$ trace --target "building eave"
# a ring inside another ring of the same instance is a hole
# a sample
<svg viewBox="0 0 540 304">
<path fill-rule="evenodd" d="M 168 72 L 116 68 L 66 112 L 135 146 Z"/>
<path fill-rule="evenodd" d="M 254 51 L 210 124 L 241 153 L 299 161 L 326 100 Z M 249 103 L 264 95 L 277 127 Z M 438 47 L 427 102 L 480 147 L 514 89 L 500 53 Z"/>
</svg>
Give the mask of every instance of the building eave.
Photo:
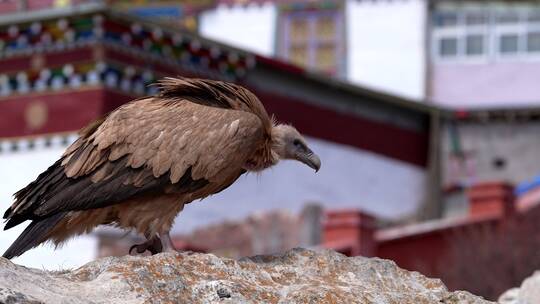
<svg viewBox="0 0 540 304">
<path fill-rule="evenodd" d="M 102 12 L 108 9 L 107 5 L 100 3 L 86 3 L 82 4 L 55 8 L 16 12 L 8 14 L 2 15 L 0 19 L 0 26 L 7 26 L 18 23 L 28 23 L 36 21 L 41 21 L 47 19 L 51 19 L 85 14 Z"/>
</svg>

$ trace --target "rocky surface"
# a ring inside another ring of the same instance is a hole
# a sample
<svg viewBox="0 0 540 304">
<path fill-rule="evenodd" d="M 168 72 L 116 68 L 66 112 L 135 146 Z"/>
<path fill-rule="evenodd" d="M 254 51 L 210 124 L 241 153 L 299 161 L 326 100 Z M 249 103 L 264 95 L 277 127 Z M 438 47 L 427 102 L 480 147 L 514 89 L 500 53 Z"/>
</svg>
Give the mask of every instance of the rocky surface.
<svg viewBox="0 0 540 304">
<path fill-rule="evenodd" d="M 524 280 L 521 287 L 511 289 L 504 293 L 498 300 L 500 304 L 536 304 L 540 303 L 540 271 L 536 271 L 532 276 Z"/>
<path fill-rule="evenodd" d="M 397 303 L 401 304 L 444 303 L 491 303 L 465 292 L 449 292 L 440 280 L 427 278 L 420 274 L 400 269 L 393 262 L 375 258 L 349 258 L 331 251 L 313 251 L 301 249 L 294 249 L 282 255 L 260 256 L 235 260 L 217 257 L 211 254 L 165 253 L 149 257 L 136 257 L 104 258 L 90 263 L 78 269 L 60 272 L 47 272 L 16 265 L 5 259 L 0 259 L 0 303 L 219 303 Z"/>
</svg>

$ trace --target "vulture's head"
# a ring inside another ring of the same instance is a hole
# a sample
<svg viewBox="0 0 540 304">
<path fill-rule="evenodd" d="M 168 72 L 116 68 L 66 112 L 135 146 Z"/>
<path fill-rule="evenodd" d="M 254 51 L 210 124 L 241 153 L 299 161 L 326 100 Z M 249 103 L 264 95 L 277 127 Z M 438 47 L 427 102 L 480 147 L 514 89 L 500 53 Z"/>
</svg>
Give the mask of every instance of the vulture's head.
<svg viewBox="0 0 540 304">
<path fill-rule="evenodd" d="M 281 125 L 274 126 L 272 130 L 272 149 L 274 153 L 276 153 L 279 159 L 287 159 L 300 161 L 313 169 L 317 172 L 321 166 L 321 160 L 308 146 L 305 140 L 299 132 L 293 127 L 289 125 L 279 124 Z"/>
</svg>

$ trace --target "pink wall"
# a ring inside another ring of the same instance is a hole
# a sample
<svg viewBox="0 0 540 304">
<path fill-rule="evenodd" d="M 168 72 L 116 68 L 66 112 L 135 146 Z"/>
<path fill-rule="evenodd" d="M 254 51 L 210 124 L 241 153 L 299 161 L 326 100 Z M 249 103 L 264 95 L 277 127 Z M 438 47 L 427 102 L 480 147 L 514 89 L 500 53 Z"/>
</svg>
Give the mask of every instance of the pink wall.
<svg viewBox="0 0 540 304">
<path fill-rule="evenodd" d="M 517 106 L 540 104 L 540 61 L 522 61 L 518 62 L 500 62 L 488 64 L 480 63 L 455 64 L 451 63 L 439 63 L 433 65 L 432 100 L 436 103 L 458 108 L 465 107 Z"/>
</svg>

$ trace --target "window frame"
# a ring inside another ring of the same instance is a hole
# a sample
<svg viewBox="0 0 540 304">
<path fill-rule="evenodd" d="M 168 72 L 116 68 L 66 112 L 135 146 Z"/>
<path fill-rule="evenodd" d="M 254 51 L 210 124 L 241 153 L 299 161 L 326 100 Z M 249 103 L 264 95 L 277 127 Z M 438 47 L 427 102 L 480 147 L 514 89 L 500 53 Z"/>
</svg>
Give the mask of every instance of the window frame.
<svg viewBox="0 0 540 304">
<path fill-rule="evenodd" d="M 489 58 L 490 46 L 490 38 L 488 29 L 489 27 L 490 20 L 489 12 L 487 17 L 486 24 L 478 25 L 466 25 L 466 14 L 471 12 L 486 11 L 485 9 L 471 8 L 460 10 L 445 10 L 448 11 L 456 11 L 457 19 L 456 25 L 452 26 L 436 26 L 433 21 L 431 40 L 432 38 L 431 49 L 432 57 L 436 59 L 437 62 L 465 62 L 485 62 Z M 468 55 L 466 53 L 467 49 L 466 40 L 469 35 L 481 35 L 484 37 L 483 42 L 483 50 L 482 54 Z M 440 51 L 440 41 L 446 38 L 457 38 L 457 52 L 455 56 L 443 56 Z M 446 11 L 442 10 L 438 13 Z"/>
<path fill-rule="evenodd" d="M 526 48 L 526 43 L 524 35 L 527 33 L 527 29 L 526 12 L 522 10 L 516 10 L 518 17 L 518 21 L 515 23 L 503 24 L 497 23 L 496 19 L 493 22 L 493 29 L 494 41 L 493 50 L 494 56 L 497 61 L 505 61 L 510 60 L 512 61 L 519 58 L 523 56 L 523 53 Z M 506 54 L 501 51 L 501 37 L 506 34 L 513 34 L 517 35 L 517 49 L 515 53 L 510 53 Z M 494 10 L 494 17 L 501 10 Z"/>
<path fill-rule="evenodd" d="M 306 18 L 308 21 L 308 36 L 306 40 L 307 54 L 308 57 L 306 65 L 301 67 L 311 71 L 317 71 L 330 74 L 334 76 L 343 77 L 346 75 L 346 63 L 347 59 L 346 52 L 345 14 L 343 6 L 336 6 L 335 8 L 315 10 L 308 9 L 288 10 L 280 10 L 278 16 L 279 24 L 276 35 L 276 55 L 280 58 L 292 63 L 290 56 L 290 50 L 295 43 L 290 39 L 291 31 L 291 23 L 297 17 Z M 324 69 L 320 68 L 316 61 L 317 53 L 317 49 L 327 43 L 331 45 L 335 48 L 335 62 L 332 69 Z M 335 33 L 334 37 L 325 41 L 318 39 L 316 34 L 317 21 L 325 17 L 330 17 L 334 20 L 335 28 Z"/>
<path fill-rule="evenodd" d="M 480 7 L 443 7 L 438 10 L 435 10 L 431 18 L 431 60 L 438 64 L 453 63 L 476 63 L 499 62 L 524 61 L 540 61 L 540 50 L 532 52 L 528 51 L 528 33 L 540 33 L 540 20 L 535 22 L 529 21 L 529 17 L 540 12 L 540 5 L 510 8 L 491 5 Z M 480 55 L 466 55 L 466 40 L 468 35 L 480 34 L 484 35 L 484 52 Z M 501 45 L 501 36 L 506 34 L 516 34 L 518 37 L 518 47 L 517 52 L 513 53 L 505 54 L 500 51 Z M 454 56 L 445 56 L 441 55 L 440 40 L 449 37 L 458 39 L 458 45 L 457 54 Z M 465 20 L 467 13 L 484 10 L 487 15 L 486 24 L 480 25 L 467 25 Z M 446 26 L 440 26 L 435 23 L 436 14 L 443 14 L 448 12 L 454 12 L 457 16 L 457 21 L 456 25 Z M 511 9 L 519 14 L 517 22 L 510 23 L 506 24 L 497 22 L 497 13 Z"/>
<path fill-rule="evenodd" d="M 540 49 L 535 51 L 529 51 L 529 44 L 528 35 L 531 33 L 539 34 L 540 36 L 540 24 L 539 24 L 532 27 L 534 29 L 529 28 L 527 32 L 525 34 L 527 37 L 527 47 L 525 52 L 529 55 L 527 56 L 538 56 L 540 59 Z"/>
</svg>

